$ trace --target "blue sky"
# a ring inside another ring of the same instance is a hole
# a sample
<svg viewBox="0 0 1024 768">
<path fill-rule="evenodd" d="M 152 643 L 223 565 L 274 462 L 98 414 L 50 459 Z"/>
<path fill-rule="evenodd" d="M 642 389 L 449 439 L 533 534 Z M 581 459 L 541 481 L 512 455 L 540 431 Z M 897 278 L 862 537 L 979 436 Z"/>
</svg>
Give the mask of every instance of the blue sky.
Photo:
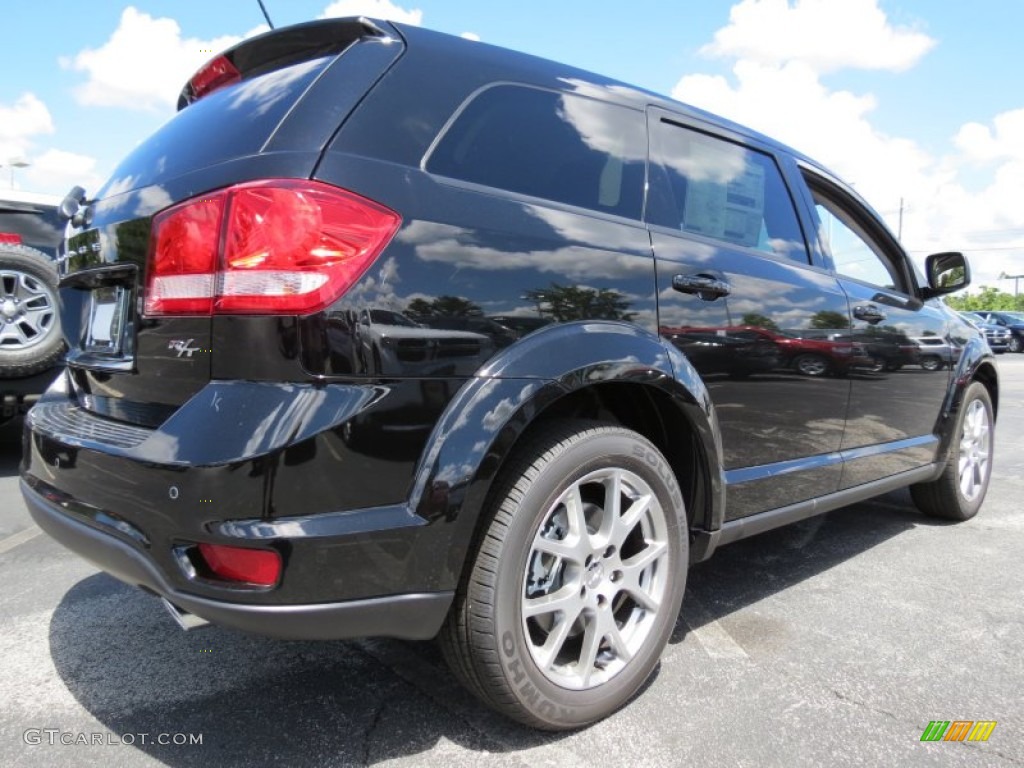
<svg viewBox="0 0 1024 768">
<path fill-rule="evenodd" d="M 917 256 L 936 250 L 963 249 L 971 256 L 977 283 L 1000 285 L 999 273 L 1024 274 L 1024 67 L 1020 30 L 1024 28 L 1024 1 L 1000 0 L 948 3 L 918 0 L 636 0 L 629 3 L 588 0 L 493 2 L 452 0 L 264 0 L 277 27 L 330 14 L 364 13 L 395 18 L 560 60 L 694 103 L 769 133 L 819 159 L 849 181 L 897 228 L 902 199 L 904 244 Z M 94 192 L 122 156 L 173 114 L 173 100 L 184 81 L 210 54 L 259 29 L 264 22 L 256 0 L 158 0 L 31 3 L 7 1 L 0 6 L 0 72 L 0 188 L 10 185 L 10 159 L 32 163 L 13 172 L 16 187 L 62 194 L 75 182 Z"/>
</svg>

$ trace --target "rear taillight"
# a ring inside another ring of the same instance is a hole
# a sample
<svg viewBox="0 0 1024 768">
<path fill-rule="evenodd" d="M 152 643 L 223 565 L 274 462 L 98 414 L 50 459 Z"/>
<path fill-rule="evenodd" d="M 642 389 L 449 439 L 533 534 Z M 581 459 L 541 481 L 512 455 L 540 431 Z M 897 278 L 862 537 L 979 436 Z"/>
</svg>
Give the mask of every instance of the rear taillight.
<svg viewBox="0 0 1024 768">
<path fill-rule="evenodd" d="M 281 571 L 281 555 L 275 550 L 254 549 L 203 543 L 198 545 L 199 552 L 206 565 L 213 574 L 223 580 L 262 586 L 273 586 L 278 582 Z"/>
<path fill-rule="evenodd" d="M 22 239 L 20 235 L 13 233 L 0 232 L 0 244 L 22 244 Z"/>
<path fill-rule="evenodd" d="M 208 314 L 281 313 L 308 313 L 322 310 L 344 294 L 375 260 L 399 226 L 400 218 L 395 212 L 358 195 L 319 182 L 290 180 L 276 180 L 245 183 L 181 203 L 156 215 L 153 220 L 144 311 L 147 316 Z"/>
<path fill-rule="evenodd" d="M 192 102 L 218 89 L 237 82 L 241 81 L 241 74 L 231 61 L 224 56 L 220 55 L 206 63 L 189 81 L 192 91 Z"/>
</svg>

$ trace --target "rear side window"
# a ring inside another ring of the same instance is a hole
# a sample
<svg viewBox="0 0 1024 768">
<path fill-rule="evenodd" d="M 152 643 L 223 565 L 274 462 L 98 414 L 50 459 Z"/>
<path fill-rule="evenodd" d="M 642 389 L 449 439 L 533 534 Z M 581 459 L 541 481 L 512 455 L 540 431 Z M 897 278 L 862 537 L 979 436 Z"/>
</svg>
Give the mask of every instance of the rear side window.
<svg viewBox="0 0 1024 768">
<path fill-rule="evenodd" d="M 808 252 L 793 204 L 775 161 L 766 154 L 662 119 L 653 124 L 651 186 L 647 218 L 651 223 L 808 263 Z"/>
<path fill-rule="evenodd" d="M 474 183 L 636 219 L 641 216 L 646 148 L 645 116 L 640 111 L 580 96 L 512 85 L 498 85 L 480 92 L 458 115 L 433 149 L 425 166 L 429 172 Z"/>
</svg>

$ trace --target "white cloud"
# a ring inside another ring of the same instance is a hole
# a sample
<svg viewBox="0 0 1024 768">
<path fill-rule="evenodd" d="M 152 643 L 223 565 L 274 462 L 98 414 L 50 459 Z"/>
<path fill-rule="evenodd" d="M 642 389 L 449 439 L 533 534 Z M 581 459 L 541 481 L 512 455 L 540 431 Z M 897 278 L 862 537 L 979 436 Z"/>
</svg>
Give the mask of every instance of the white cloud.
<svg viewBox="0 0 1024 768">
<path fill-rule="evenodd" d="M 820 73 L 845 68 L 874 69 L 901 71 L 912 66 L 935 45 L 935 41 L 917 30 L 892 26 L 875 0 L 796 0 L 792 6 L 788 0 L 744 0 L 731 8 L 730 23 L 715 34 L 714 41 L 701 50 L 708 54 L 772 64 L 788 61 L 804 61 Z"/>
<path fill-rule="evenodd" d="M 829 89 L 821 76 L 839 68 L 867 68 L 899 70 L 913 65 L 934 43 L 921 33 L 891 26 L 875 0 L 799 0 L 792 6 L 784 0 L 743 0 L 732 8 L 729 25 L 716 33 L 715 42 L 704 49 L 711 53 L 735 58 L 731 78 L 698 74 L 683 77 L 672 92 L 673 97 L 752 127 L 786 143 L 820 161 L 849 182 L 878 209 L 894 231 L 899 227 L 899 208 L 904 203 L 902 240 L 917 258 L 938 250 L 964 249 L 971 258 L 975 284 L 997 284 L 999 271 L 1012 268 L 1013 247 L 1024 243 L 1024 133 L 1024 109 L 1015 109 L 993 117 L 991 124 L 971 122 L 962 127 L 943 156 L 932 155 L 910 137 L 889 135 L 871 122 L 879 100 L 872 94 Z"/>
<path fill-rule="evenodd" d="M 122 13 L 119 24 L 106 43 L 96 49 L 84 49 L 62 65 L 88 74 L 88 80 L 74 91 L 79 103 L 89 106 L 111 106 L 145 110 L 164 109 L 174 106 L 181 88 L 200 66 L 218 52 L 240 41 L 240 36 L 227 35 L 207 40 L 183 37 L 178 23 L 172 18 L 155 18 L 129 5 Z M 258 28 L 250 31 L 250 35 L 263 30 Z"/>
<path fill-rule="evenodd" d="M 74 185 L 80 185 L 90 192 L 95 193 L 102 180 L 96 171 L 96 159 L 89 156 L 57 149 L 49 149 L 40 154 L 31 158 L 31 166 L 24 171 L 25 187 L 34 191 L 64 195 Z"/>
<path fill-rule="evenodd" d="M 829 90 L 810 66 L 803 62 L 790 62 L 780 65 L 769 65 L 741 59 L 734 67 L 735 87 L 724 77 L 699 75 L 683 77 L 672 92 L 674 97 L 723 115 L 775 138 L 822 162 L 836 173 L 854 183 L 860 193 L 882 208 L 898 207 L 899 196 L 918 195 L 917 183 L 933 162 L 932 158 L 912 141 L 883 134 L 868 120 L 877 100 L 871 95 L 857 95 L 850 92 Z M 913 183 L 914 189 L 892 185 L 893 178 L 905 180 L 904 185 Z"/>
<path fill-rule="evenodd" d="M 22 159 L 31 145 L 32 137 L 41 134 L 51 134 L 55 131 L 52 118 L 46 105 L 32 93 L 26 91 L 10 106 L 0 103 L 0 164 L 5 165 L 12 159 Z"/>
<path fill-rule="evenodd" d="M 357 16 L 366 16 L 400 22 L 418 26 L 422 23 L 423 11 L 418 9 L 407 10 L 387 0 L 335 0 L 321 13 L 319 18 Z"/>
<path fill-rule="evenodd" d="M 1024 108 L 1001 113 L 994 118 L 992 128 L 976 122 L 965 124 L 955 138 L 955 143 L 968 159 L 983 162 L 1004 159 L 1013 159 L 1024 160 Z"/>
<path fill-rule="evenodd" d="M 465 39 L 478 42 L 482 39 L 479 34 L 471 32 L 463 32 L 460 36 Z"/>
</svg>

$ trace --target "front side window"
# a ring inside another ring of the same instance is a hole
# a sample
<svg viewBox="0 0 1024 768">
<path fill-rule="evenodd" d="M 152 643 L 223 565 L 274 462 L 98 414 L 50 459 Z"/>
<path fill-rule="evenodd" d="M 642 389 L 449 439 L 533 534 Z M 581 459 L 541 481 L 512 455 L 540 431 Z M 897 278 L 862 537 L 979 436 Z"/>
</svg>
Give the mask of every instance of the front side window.
<svg viewBox="0 0 1024 768">
<path fill-rule="evenodd" d="M 652 185 L 647 217 L 650 223 L 808 263 L 808 254 L 794 205 L 774 160 L 764 153 L 661 119 L 652 126 Z"/>
<path fill-rule="evenodd" d="M 857 222 L 856 218 L 841 204 L 813 189 L 816 212 L 819 220 L 820 236 L 827 250 L 831 254 L 835 271 L 840 275 L 886 289 L 907 292 L 905 282 L 897 265 L 888 257 L 884 251 Z"/>
<path fill-rule="evenodd" d="M 426 170 L 435 174 L 639 220 L 642 206 L 646 144 L 645 118 L 643 112 L 581 96 L 514 85 L 498 85 L 480 92 L 459 114 L 435 146 L 426 163 Z"/>
</svg>

